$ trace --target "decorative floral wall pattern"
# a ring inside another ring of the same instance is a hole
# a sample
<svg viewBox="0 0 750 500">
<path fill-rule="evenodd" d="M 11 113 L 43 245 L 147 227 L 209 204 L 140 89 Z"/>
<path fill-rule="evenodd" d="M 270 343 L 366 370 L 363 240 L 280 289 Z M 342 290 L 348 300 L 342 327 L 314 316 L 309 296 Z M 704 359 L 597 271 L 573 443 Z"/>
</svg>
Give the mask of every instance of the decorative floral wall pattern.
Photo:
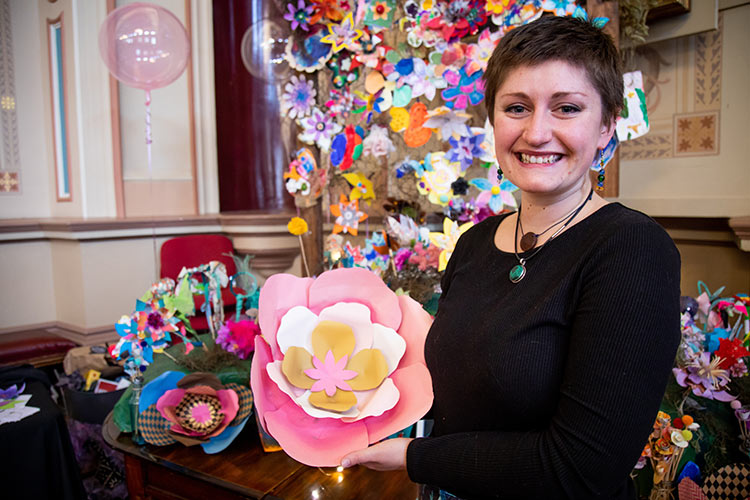
<svg viewBox="0 0 750 500">
<path fill-rule="evenodd" d="M 17 116 L 16 112 L 15 79 L 13 57 L 12 31 L 10 11 L 10 0 L 0 0 L 0 127 L 2 131 L 2 141 L 0 141 L 0 148 L 3 152 L 0 156 L 0 194 L 17 193 L 21 192 L 19 146 Z"/>
</svg>

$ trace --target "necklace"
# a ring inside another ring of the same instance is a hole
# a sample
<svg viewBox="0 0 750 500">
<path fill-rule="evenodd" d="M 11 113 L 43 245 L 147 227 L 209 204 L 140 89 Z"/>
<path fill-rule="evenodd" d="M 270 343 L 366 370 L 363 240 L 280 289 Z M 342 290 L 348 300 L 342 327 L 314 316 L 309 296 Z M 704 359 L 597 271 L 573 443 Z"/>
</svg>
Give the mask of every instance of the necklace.
<svg viewBox="0 0 750 500">
<path fill-rule="evenodd" d="M 535 233 L 531 231 L 525 232 L 523 228 L 523 224 L 520 217 L 520 207 L 518 221 L 517 221 L 520 226 L 522 236 L 520 242 L 521 251 L 525 252 L 531 250 L 537 245 L 538 238 L 546 233 L 556 226 L 564 222 L 578 209 L 576 208 L 551 225 L 543 231 L 539 233 Z"/>
<path fill-rule="evenodd" d="M 530 255 L 524 258 L 519 257 L 518 252 L 518 232 L 520 223 L 522 204 L 519 206 L 518 215 L 515 228 L 514 237 L 514 254 L 519 263 L 512 267 L 509 274 L 509 278 L 511 282 L 516 283 L 520 282 L 526 275 L 526 270 L 525 263 L 542 250 L 546 245 L 560 234 L 580 212 L 588 201 L 591 200 L 593 193 L 593 187 L 588 195 L 580 205 L 572 212 L 560 221 L 556 223 L 539 235 L 543 234 L 551 228 L 559 224 L 564 221 L 563 225 L 559 229 L 553 233 L 551 237 L 541 245 Z M 534 240 L 534 244 L 536 241 L 536 234 Z"/>
</svg>

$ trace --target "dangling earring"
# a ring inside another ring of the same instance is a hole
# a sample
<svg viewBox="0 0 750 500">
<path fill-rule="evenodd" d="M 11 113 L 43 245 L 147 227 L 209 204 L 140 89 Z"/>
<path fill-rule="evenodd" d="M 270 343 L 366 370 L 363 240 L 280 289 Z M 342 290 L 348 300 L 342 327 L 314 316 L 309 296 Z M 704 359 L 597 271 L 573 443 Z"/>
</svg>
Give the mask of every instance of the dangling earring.
<svg viewBox="0 0 750 500">
<path fill-rule="evenodd" d="M 498 164 L 497 173 L 497 178 L 498 186 L 502 181 L 503 177 L 503 173 L 499 165 Z"/>
<path fill-rule="evenodd" d="M 600 150 L 600 167 L 598 173 L 596 191 L 603 191 L 604 189 L 605 173 L 603 153 L 603 150 Z"/>
</svg>

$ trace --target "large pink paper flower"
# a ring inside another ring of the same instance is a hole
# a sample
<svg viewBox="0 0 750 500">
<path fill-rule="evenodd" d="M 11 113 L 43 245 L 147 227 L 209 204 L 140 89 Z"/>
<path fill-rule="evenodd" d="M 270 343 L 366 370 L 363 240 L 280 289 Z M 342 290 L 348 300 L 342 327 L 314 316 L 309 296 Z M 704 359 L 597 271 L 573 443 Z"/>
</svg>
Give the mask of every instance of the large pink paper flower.
<svg viewBox="0 0 750 500">
<path fill-rule="evenodd" d="M 416 301 L 406 296 L 397 296 L 372 272 L 359 268 L 346 268 L 325 272 L 316 279 L 280 274 L 270 277 L 260 291 L 259 318 L 262 337 L 257 337 L 251 372 L 251 384 L 260 423 L 292 458 L 311 466 L 337 466 L 344 455 L 351 451 L 363 448 L 407 427 L 423 416 L 431 406 L 433 397 L 431 380 L 423 355 L 424 341 L 432 319 Z"/>
</svg>

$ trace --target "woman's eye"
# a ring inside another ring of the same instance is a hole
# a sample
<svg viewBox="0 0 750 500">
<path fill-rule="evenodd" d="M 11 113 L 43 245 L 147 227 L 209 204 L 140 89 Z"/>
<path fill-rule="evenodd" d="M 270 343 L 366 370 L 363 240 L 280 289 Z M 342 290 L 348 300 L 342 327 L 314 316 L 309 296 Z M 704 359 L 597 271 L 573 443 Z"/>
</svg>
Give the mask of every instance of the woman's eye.
<svg viewBox="0 0 750 500">
<path fill-rule="evenodd" d="M 571 114 L 577 112 L 581 110 L 576 106 L 570 105 L 563 105 L 559 108 L 562 113 L 567 114 Z"/>
<path fill-rule="evenodd" d="M 514 114 L 518 114 L 522 113 L 526 110 L 523 106 L 519 105 L 513 105 L 506 107 L 506 112 L 509 113 Z"/>
</svg>

